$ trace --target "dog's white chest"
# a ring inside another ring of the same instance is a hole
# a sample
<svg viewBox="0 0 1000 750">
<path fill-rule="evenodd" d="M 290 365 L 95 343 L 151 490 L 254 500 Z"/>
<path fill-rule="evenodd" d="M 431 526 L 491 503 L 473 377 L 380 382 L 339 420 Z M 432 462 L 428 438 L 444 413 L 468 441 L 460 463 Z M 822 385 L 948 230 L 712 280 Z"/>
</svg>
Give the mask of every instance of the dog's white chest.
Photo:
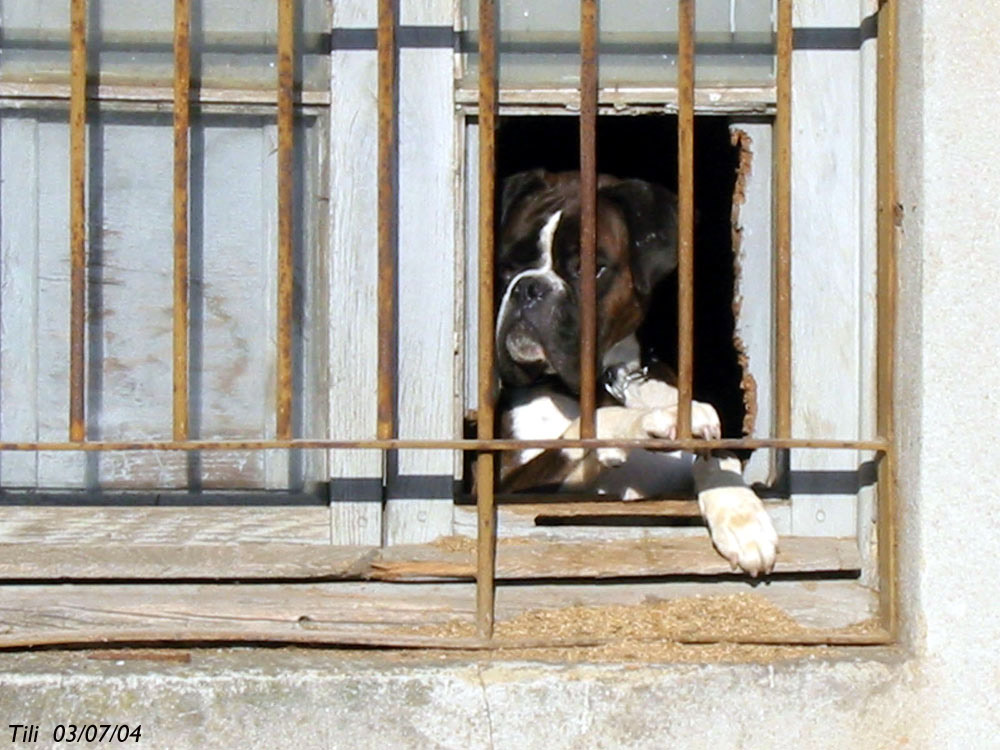
<svg viewBox="0 0 1000 750">
<path fill-rule="evenodd" d="M 540 389 L 518 400 L 509 410 L 511 436 L 516 439 L 524 440 L 535 439 L 559 439 L 573 421 L 579 417 L 579 405 L 573 398 Z M 525 462 L 541 453 L 542 449 L 527 449 L 520 452 L 520 462 Z"/>
</svg>

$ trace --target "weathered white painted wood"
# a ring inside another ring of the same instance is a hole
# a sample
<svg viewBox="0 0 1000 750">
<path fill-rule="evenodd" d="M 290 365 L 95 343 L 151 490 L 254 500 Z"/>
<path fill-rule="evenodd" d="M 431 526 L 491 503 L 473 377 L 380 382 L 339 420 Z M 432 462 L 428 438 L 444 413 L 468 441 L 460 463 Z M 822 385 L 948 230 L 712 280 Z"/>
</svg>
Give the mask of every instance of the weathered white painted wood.
<svg viewBox="0 0 1000 750">
<path fill-rule="evenodd" d="M 41 546 L 28 543 L 0 544 L 0 577 L 24 580 L 151 579 L 167 578 L 304 579 L 314 578 L 403 581 L 468 580 L 476 576 L 474 541 L 452 537 L 439 544 L 401 545 L 383 548 L 274 541 L 261 542 L 260 537 L 238 544 L 199 539 L 179 547 L 175 544 L 124 545 L 113 540 L 90 544 L 59 542 Z M 498 548 L 497 579 L 595 578 L 731 574 L 729 563 L 716 553 L 705 532 L 699 537 L 571 542 L 520 539 L 502 540 Z M 790 537 L 782 540 L 783 552 L 776 565 L 775 573 L 856 571 L 861 561 L 853 539 Z"/>
<path fill-rule="evenodd" d="M 366 439 L 375 437 L 377 361 L 377 173 L 377 64 L 374 50 L 333 50 L 331 56 L 330 192 L 329 361 L 329 430 L 331 438 Z M 335 544 L 382 544 L 383 455 L 375 451 L 331 451 L 329 472 L 332 539 Z M 334 3 L 333 28 L 374 27 L 376 5 L 365 0 L 352 0 Z"/>
<path fill-rule="evenodd" d="M 734 206 L 734 218 L 739 229 L 735 297 L 740 302 L 736 319 L 736 331 L 747 359 L 746 365 L 755 385 L 756 413 L 753 435 L 761 436 L 771 435 L 773 411 L 772 341 L 773 321 L 772 287 L 773 279 L 772 216 L 772 128 L 768 123 L 735 119 L 731 127 L 732 133 L 743 132 L 749 140 L 745 146 L 750 151 L 750 170 L 743 177 L 742 205 Z M 773 455 L 771 451 L 755 451 L 743 473 L 749 482 L 767 482 L 770 477 Z"/>
<path fill-rule="evenodd" d="M 462 620 L 472 623 L 475 604 L 474 586 L 467 584 L 324 583 L 318 584 L 232 586 L 196 584 L 169 587 L 150 585 L 26 586 L 0 587 L 0 645 L 66 642 L 99 632 L 125 640 L 163 634 L 172 639 L 206 638 L 223 630 L 229 638 L 297 640 L 296 634 L 371 637 Z M 497 594 L 497 620 L 503 622 L 528 612 L 575 606 L 633 606 L 698 596 L 720 596 L 751 592 L 747 584 L 636 584 L 614 586 L 554 585 L 499 587 Z M 805 627 L 842 628 L 868 619 L 873 609 L 872 593 L 856 584 L 843 582 L 788 583 L 755 587 L 751 593 L 779 607 Z"/>
<path fill-rule="evenodd" d="M 795 436 L 857 438 L 860 395 L 861 234 L 859 169 L 861 121 L 858 53 L 854 50 L 800 50 L 793 53 L 792 152 L 792 353 L 793 367 L 792 426 Z M 849 536 L 857 532 L 856 491 L 830 492 L 823 478 L 850 479 L 858 464 L 857 458 L 845 452 L 798 451 L 793 453 L 793 534 Z M 806 0 L 795 4 L 795 26 L 857 26 L 860 20 L 857 5 Z"/>
<path fill-rule="evenodd" d="M 449 49 L 403 49 L 399 52 L 399 352 L 398 424 L 400 437 L 454 437 L 455 425 L 455 252 L 455 173 L 457 157 L 452 95 L 453 81 L 453 54 Z M 399 451 L 397 466 L 390 465 L 387 479 L 386 544 L 429 541 L 452 532 L 453 458 L 451 452 Z M 450 0 L 402 3 L 401 20 L 432 24 L 451 24 L 453 8 Z"/>
<path fill-rule="evenodd" d="M 178 586 L 130 585 L 0 587 L 0 646 L 99 640 L 206 639 L 308 641 L 348 639 L 358 642 L 385 642 L 387 637 L 426 632 L 426 627 L 464 620 L 472 625 L 476 590 L 468 584 L 329 583 L 325 584 L 189 585 Z M 497 594 L 497 619 L 502 622 L 531 611 L 560 609 L 569 606 L 630 606 L 689 597 L 750 593 L 747 586 L 736 584 L 633 584 L 616 586 L 531 586 L 499 587 Z M 804 627 L 841 628 L 867 620 L 872 608 L 872 593 L 854 584 L 827 582 L 807 584 L 775 584 L 754 588 L 752 593 L 783 609 Z"/>
<path fill-rule="evenodd" d="M 13 205 L 24 216 L 36 215 L 39 229 L 37 247 L 21 249 L 26 253 L 35 252 L 38 257 L 38 301 L 34 333 L 37 349 L 37 399 L 39 440 L 65 440 L 68 436 L 69 382 L 69 257 L 68 130 L 63 118 L 42 115 L 38 122 L 38 165 L 39 185 L 36 204 Z M 38 465 L 38 483 L 43 486 L 79 487 L 96 480 L 96 459 L 71 454 L 61 455 L 41 453 Z M 88 143 L 94 135 L 92 127 L 88 135 Z"/>
<path fill-rule="evenodd" d="M 35 342 L 38 300 L 38 215 L 37 211 L 39 186 L 38 161 L 38 123 L 30 117 L 4 117 L 0 122 L 0 405 L 0 434 L 6 439 L 38 439 L 38 414 L 37 410 L 38 364 Z M 0 454 L 0 486 L 35 486 L 37 478 L 37 454 Z"/>
<path fill-rule="evenodd" d="M 165 438 L 171 434 L 172 196 L 169 168 L 172 142 L 169 115 L 108 113 L 93 114 L 90 127 L 89 272 L 86 406 L 89 436 L 112 439 Z M 210 116 L 208 127 L 196 120 L 192 136 L 191 289 L 192 432 L 201 437 L 252 437 L 273 435 L 273 332 L 273 295 L 264 294 L 277 265 L 266 257 L 269 239 L 266 216 L 275 202 L 273 139 L 269 116 Z M 4 388 L 4 407 L 5 431 L 12 437 L 19 431 L 48 440 L 66 440 L 68 412 L 68 326 L 67 127 L 61 116 L 25 113 L 5 120 L 4 162 L 21 176 L 5 175 L 4 207 L 9 212 L 0 228 L 5 248 L 16 242 L 17 263 L 5 264 L 5 280 L 12 285 L 10 300 L 24 299 L 24 303 L 4 304 Z M 185 454 L 124 453 L 100 455 L 41 455 L 38 477 L 4 478 L 4 483 L 46 487 L 160 488 L 183 487 L 190 481 L 203 487 L 260 488 L 265 484 L 264 455 L 247 453 L 206 456 L 190 464 Z M 306 155 L 302 206 L 306 262 L 315 243 L 315 175 L 322 161 L 314 158 L 317 127 L 299 129 Z M 269 486 L 288 487 L 288 468 L 278 467 Z M 303 304 L 306 328 L 311 325 L 307 299 Z M 8 346 L 19 349 L 16 358 L 8 357 Z M 303 389 L 318 390 L 307 377 Z M 17 182 L 35 179 L 35 188 Z M 18 409 L 33 412 L 30 422 Z"/>
<path fill-rule="evenodd" d="M 560 578 L 602 578 L 640 576 L 693 575 L 716 575 L 733 573 L 731 566 L 713 547 L 705 529 L 700 536 L 591 541 L 558 541 L 523 539 L 501 539 L 497 551 L 497 579 Z M 474 578 L 476 569 L 474 543 L 462 538 L 450 538 L 460 544 L 400 545 L 385 548 L 380 556 L 371 562 L 372 576 L 385 580 L 405 579 Z M 860 561 L 855 540 L 851 538 L 807 537 L 784 537 L 774 573 L 837 571 L 857 571 Z"/>
<path fill-rule="evenodd" d="M 228 544 L 257 542 L 307 544 L 329 544 L 329 534 L 326 509 L 321 506 L 242 507 L 89 506 L 85 507 L 0 505 L 0 543 L 33 545 L 60 544 L 84 545 L 95 544 L 118 546 L 123 560 L 127 563 L 129 552 L 128 545 L 158 544 L 169 545 L 196 544 Z"/>
<path fill-rule="evenodd" d="M 590 519 L 586 525 L 538 525 L 536 519 L 540 516 L 564 516 L 560 503 L 553 503 L 546 513 L 545 507 L 539 505 L 523 506 L 514 504 L 502 505 L 498 508 L 497 534 L 502 538 L 525 538 L 556 541 L 602 541 L 636 539 L 668 539 L 680 536 L 702 536 L 706 533 L 704 526 L 696 523 L 692 525 L 664 526 L 644 525 L 638 522 L 634 525 L 600 524 Z M 477 521 L 475 507 L 470 505 L 460 505 L 455 508 L 455 534 L 475 539 L 477 532 Z M 791 530 L 791 507 L 788 503 L 777 502 L 765 504 L 779 536 L 787 536 Z M 629 512 L 629 505 L 640 506 L 631 512 L 637 515 L 645 515 L 650 512 L 643 507 L 648 503 L 639 501 L 618 506 L 613 514 L 606 511 L 594 510 L 592 517 L 605 517 L 611 520 Z"/>
<path fill-rule="evenodd" d="M 876 135 L 877 43 L 874 38 L 864 42 L 859 53 L 861 109 L 860 152 L 858 170 L 860 185 L 860 218 L 861 226 L 860 249 L 860 368 L 859 435 L 875 435 L 877 343 L 877 220 Z M 876 488 L 872 485 L 860 488 L 858 505 L 857 530 L 860 551 L 865 562 L 864 580 L 875 586 L 877 578 L 875 539 Z M 860 0 L 860 17 L 865 18 L 877 13 L 878 0 Z"/>
</svg>

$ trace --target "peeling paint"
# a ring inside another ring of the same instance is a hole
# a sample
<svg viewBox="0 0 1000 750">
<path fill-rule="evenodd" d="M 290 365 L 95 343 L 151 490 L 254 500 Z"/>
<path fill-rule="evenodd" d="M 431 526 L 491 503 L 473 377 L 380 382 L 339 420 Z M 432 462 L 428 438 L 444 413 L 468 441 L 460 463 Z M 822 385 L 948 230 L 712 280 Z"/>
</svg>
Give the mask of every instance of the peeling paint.
<svg viewBox="0 0 1000 750">
<path fill-rule="evenodd" d="M 746 197 L 745 193 L 747 180 L 752 168 L 752 138 L 744 131 L 734 128 L 731 132 L 732 145 L 739 149 L 739 160 L 732 201 L 731 225 L 734 273 L 738 290 L 742 272 L 741 262 L 742 230 L 740 219 L 740 207 L 745 203 Z M 742 373 L 740 384 L 745 409 L 742 430 L 745 435 L 753 434 L 758 411 L 757 383 L 750 371 L 749 359 L 746 346 L 740 336 L 734 331 L 733 344 L 737 354 L 737 361 Z M 738 324 L 740 319 L 743 300 L 742 295 L 737 292 L 734 296 L 732 308 L 734 317 Z"/>
</svg>

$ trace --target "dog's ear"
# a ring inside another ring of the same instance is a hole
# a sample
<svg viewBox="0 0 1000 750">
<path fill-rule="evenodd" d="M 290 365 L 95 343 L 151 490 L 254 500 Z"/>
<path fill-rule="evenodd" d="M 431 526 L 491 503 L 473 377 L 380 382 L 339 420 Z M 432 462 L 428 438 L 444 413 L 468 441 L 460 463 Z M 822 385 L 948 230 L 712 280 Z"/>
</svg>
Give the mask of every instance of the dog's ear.
<svg viewBox="0 0 1000 750">
<path fill-rule="evenodd" d="M 628 179 L 600 189 L 600 195 L 616 203 L 624 215 L 629 234 L 631 268 L 636 290 L 643 297 L 648 296 L 659 281 L 677 267 L 677 235 L 678 227 L 676 195 L 662 186 L 636 179 Z"/>
<path fill-rule="evenodd" d="M 546 172 L 541 169 L 535 169 L 511 175 L 504 180 L 501 203 L 501 226 L 505 222 L 510 211 L 525 197 L 546 187 L 547 183 L 545 178 Z"/>
</svg>

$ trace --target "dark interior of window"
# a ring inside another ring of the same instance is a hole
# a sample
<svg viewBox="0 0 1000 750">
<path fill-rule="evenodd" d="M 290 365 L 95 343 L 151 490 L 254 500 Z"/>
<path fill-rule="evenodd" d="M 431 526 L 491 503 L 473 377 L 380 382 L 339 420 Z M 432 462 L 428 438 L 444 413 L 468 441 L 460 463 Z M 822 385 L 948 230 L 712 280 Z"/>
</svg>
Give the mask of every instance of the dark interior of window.
<svg viewBox="0 0 1000 750">
<path fill-rule="evenodd" d="M 696 117 L 695 136 L 695 284 L 694 399 L 712 403 L 721 415 L 724 437 L 741 437 L 746 409 L 741 383 L 744 376 L 734 338 L 735 323 L 734 302 L 735 263 L 732 227 L 733 198 L 739 164 L 739 148 L 732 143 L 727 118 L 717 116 Z M 677 116 L 654 114 L 599 116 L 596 146 L 599 172 L 623 178 L 640 178 L 677 190 Z M 501 118 L 497 136 L 497 179 L 499 187 L 505 177 L 538 166 L 554 172 L 579 169 L 579 122 L 575 116 L 535 116 L 508 116 Z M 677 273 L 666 278 L 655 293 L 652 307 L 640 335 L 645 357 L 677 367 Z"/>
</svg>

